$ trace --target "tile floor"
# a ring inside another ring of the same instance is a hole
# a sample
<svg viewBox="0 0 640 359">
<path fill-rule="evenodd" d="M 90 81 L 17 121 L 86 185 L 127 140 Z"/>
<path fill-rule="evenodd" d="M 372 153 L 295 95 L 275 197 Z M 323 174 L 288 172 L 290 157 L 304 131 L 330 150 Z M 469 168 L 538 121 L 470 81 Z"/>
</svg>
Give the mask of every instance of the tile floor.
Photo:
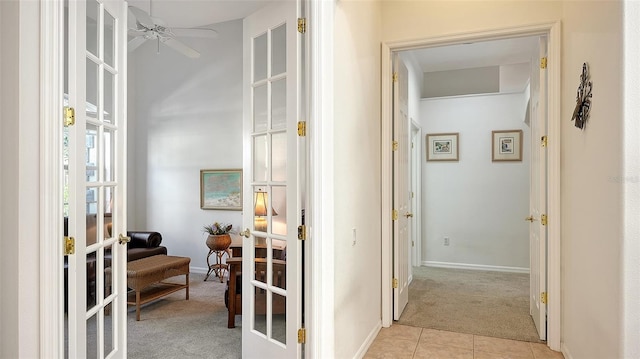
<svg viewBox="0 0 640 359">
<path fill-rule="evenodd" d="M 388 328 L 382 328 L 364 358 L 368 359 L 381 358 L 391 358 L 395 359 L 408 358 L 424 359 L 428 358 L 437 359 L 564 359 L 562 354 L 551 350 L 544 344 L 526 342 L 495 338 L 400 325 L 396 324 Z"/>
</svg>

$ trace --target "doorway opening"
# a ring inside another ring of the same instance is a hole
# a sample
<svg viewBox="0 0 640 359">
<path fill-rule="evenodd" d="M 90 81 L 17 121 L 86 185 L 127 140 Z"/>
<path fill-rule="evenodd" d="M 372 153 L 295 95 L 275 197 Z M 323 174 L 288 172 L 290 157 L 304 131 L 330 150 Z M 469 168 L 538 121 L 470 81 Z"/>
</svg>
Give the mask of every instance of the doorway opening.
<svg viewBox="0 0 640 359">
<path fill-rule="evenodd" d="M 549 61 L 558 61 L 558 41 L 557 24 L 548 24 L 534 29 L 510 29 L 497 32 L 455 36 L 445 39 L 428 39 L 411 42 L 388 43 L 383 45 L 383 74 L 388 72 L 389 76 L 383 75 L 383 142 L 391 136 L 391 97 L 390 93 L 391 71 L 391 52 L 400 52 L 422 48 L 433 49 L 451 45 L 460 45 L 502 39 L 546 36 L 549 40 Z M 546 293 L 559 289 L 559 247 L 552 242 L 552 238 L 559 238 L 558 228 L 545 227 L 549 237 L 549 244 L 547 259 L 548 284 Z M 559 186 L 559 168 L 556 162 L 559 158 L 559 148 L 547 149 L 547 155 L 549 163 L 547 175 L 547 182 L 549 186 L 547 213 L 551 213 L 559 210 L 559 200 L 554 192 Z M 557 122 L 559 111 L 558 104 L 553 101 L 551 94 L 558 90 L 559 80 L 559 73 L 557 67 L 552 70 L 547 68 L 549 81 L 549 94 L 548 127 L 545 132 L 549 137 L 557 135 L 559 131 L 559 126 Z M 559 309 L 555 303 L 548 306 L 548 345 L 553 349 L 559 350 L 559 317 L 557 316 Z M 391 291 L 383 290 L 383 326 L 391 325 L 391 316 L 390 311 L 385 308 L 392 308 L 393 296 Z M 451 247 L 451 236 L 442 233 L 435 237 L 440 247 Z M 393 278 L 392 268 L 390 263 L 396 260 L 390 255 L 387 262 L 383 263 L 383 284 L 387 275 Z M 391 234 L 392 223 L 383 228 L 383 243 L 392 243 Z M 424 238 L 430 224 L 422 223 L 422 238 Z M 427 149 L 423 147 L 421 163 L 426 166 L 424 159 Z M 422 252 L 417 255 L 427 255 L 428 249 L 423 247 Z M 489 132 L 484 141 L 491 141 L 491 130 Z M 386 163 L 391 159 L 383 157 L 383 171 Z M 431 129 L 422 128 L 424 137 Z M 471 154 L 461 151 L 460 156 L 468 156 Z M 457 220 L 464 221 L 467 217 L 459 216 Z M 467 141 L 470 139 L 460 136 L 460 141 Z M 422 263 L 428 262 L 429 258 L 422 258 Z M 436 128 L 433 133 L 445 132 Z M 424 147 L 426 139 L 422 138 L 422 144 Z M 526 224 L 524 217 L 518 219 Z M 422 244 L 428 246 L 428 242 L 423 240 Z M 487 156 L 492 164 L 490 152 Z M 427 214 L 423 212 L 421 218 L 425 218 Z M 514 264 L 508 267 L 520 267 Z M 428 172 L 424 171 L 425 176 L 429 176 Z M 523 257 L 528 261 L 528 254 Z M 491 151 L 490 144 L 486 150 Z M 427 210 L 426 205 L 422 212 Z M 411 257 L 415 258 L 413 251 Z M 388 235 L 389 241 L 385 240 Z"/>
</svg>

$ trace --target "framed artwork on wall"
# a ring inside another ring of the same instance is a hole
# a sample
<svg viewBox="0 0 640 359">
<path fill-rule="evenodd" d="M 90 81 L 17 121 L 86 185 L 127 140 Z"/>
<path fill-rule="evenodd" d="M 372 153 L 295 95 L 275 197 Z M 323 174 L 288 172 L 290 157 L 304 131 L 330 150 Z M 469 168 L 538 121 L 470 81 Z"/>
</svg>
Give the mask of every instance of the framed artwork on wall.
<svg viewBox="0 0 640 359">
<path fill-rule="evenodd" d="M 440 133 L 436 134 L 426 134 L 427 161 L 459 161 L 458 151 L 459 149 L 458 138 L 458 133 Z"/>
<path fill-rule="evenodd" d="M 236 169 L 216 170 L 206 169 L 200 171 L 200 204 L 202 209 L 235 210 L 242 210 L 242 169 Z"/>
<path fill-rule="evenodd" d="M 497 130 L 492 132 L 492 162 L 503 161 L 522 161 L 522 138 L 523 130 Z"/>
</svg>

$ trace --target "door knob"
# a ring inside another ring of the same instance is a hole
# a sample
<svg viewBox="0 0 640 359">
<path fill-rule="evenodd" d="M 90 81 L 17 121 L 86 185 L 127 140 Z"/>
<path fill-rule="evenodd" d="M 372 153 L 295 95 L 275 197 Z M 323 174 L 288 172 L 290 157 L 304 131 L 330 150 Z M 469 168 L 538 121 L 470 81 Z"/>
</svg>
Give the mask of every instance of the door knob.
<svg viewBox="0 0 640 359">
<path fill-rule="evenodd" d="M 249 238 L 249 237 L 251 233 L 249 229 L 247 227 L 246 229 L 240 232 L 239 235 L 245 237 L 245 238 Z"/>
<path fill-rule="evenodd" d="M 532 222 L 536 220 L 533 216 L 529 216 L 524 219 L 527 221 Z"/>
<path fill-rule="evenodd" d="M 406 213 L 404 216 L 408 218 L 413 217 L 413 213 Z"/>
<path fill-rule="evenodd" d="M 129 236 L 124 236 L 123 234 L 119 234 L 118 238 L 118 242 L 122 245 L 124 245 L 132 240 L 131 239 Z"/>
</svg>

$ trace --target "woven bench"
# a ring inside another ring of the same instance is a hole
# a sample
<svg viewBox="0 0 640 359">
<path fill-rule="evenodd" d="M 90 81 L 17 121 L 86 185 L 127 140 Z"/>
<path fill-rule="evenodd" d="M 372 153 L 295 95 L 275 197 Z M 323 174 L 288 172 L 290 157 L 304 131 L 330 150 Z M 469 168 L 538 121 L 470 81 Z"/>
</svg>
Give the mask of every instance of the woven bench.
<svg viewBox="0 0 640 359">
<path fill-rule="evenodd" d="M 157 255 L 129 262 L 127 266 L 127 286 L 132 289 L 127 299 L 127 304 L 136 306 L 136 320 L 140 321 L 140 306 L 149 302 L 160 298 L 182 289 L 186 289 L 186 300 L 189 300 L 189 270 L 190 258 L 184 257 L 161 255 Z M 185 284 L 171 283 L 162 282 L 165 279 L 179 275 L 185 275 Z"/>
</svg>

